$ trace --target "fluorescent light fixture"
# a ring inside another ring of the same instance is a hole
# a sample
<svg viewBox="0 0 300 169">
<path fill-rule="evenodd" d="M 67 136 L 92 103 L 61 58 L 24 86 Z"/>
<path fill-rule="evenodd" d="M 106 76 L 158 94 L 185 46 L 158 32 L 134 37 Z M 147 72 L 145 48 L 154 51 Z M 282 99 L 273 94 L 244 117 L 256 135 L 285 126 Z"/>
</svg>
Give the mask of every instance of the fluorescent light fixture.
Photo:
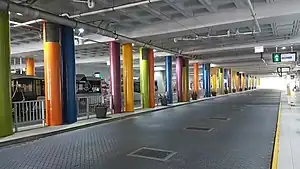
<svg viewBox="0 0 300 169">
<path fill-rule="evenodd" d="M 285 47 L 280 48 L 283 50 L 284 50 L 287 48 Z"/>
<path fill-rule="evenodd" d="M 110 65 L 110 61 L 107 61 L 106 63 L 109 67 Z"/>
<path fill-rule="evenodd" d="M 135 46 L 134 42 L 133 44 L 132 42 L 132 46 Z"/>
<path fill-rule="evenodd" d="M 23 15 L 22 13 L 16 13 L 16 15 L 20 16 L 24 16 Z"/>
<path fill-rule="evenodd" d="M 84 29 L 82 28 L 80 28 L 78 29 L 79 33 L 83 33 L 84 31 Z"/>
<path fill-rule="evenodd" d="M 165 70 L 163 67 L 154 67 L 154 71 L 160 71 Z"/>
<path fill-rule="evenodd" d="M 155 49 L 153 49 L 153 52 L 157 52 L 157 50 Z"/>
</svg>

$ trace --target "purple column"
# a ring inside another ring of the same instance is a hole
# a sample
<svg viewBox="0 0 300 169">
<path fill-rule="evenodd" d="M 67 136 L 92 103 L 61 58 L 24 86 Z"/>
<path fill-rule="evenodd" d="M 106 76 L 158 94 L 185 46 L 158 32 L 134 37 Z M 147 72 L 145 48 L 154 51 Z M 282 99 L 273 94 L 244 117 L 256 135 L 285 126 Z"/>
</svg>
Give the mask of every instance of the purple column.
<svg viewBox="0 0 300 169">
<path fill-rule="evenodd" d="M 182 76 L 183 62 L 183 58 L 182 56 L 178 56 L 176 60 L 176 72 L 177 88 L 177 94 L 178 102 L 184 101 L 182 100 L 183 98 L 182 83 Z"/>
<path fill-rule="evenodd" d="M 110 44 L 110 82 L 112 98 L 112 114 L 121 113 L 121 106 L 122 108 L 121 101 L 121 87 L 120 62 L 120 43 L 113 41 L 111 41 Z"/>
</svg>

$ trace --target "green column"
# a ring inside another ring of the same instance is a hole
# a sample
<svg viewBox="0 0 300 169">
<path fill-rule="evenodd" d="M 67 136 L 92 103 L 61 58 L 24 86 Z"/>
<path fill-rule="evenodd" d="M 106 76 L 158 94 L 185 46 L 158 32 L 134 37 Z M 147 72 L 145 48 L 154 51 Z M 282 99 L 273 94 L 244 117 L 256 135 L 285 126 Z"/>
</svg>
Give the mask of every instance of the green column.
<svg viewBox="0 0 300 169">
<path fill-rule="evenodd" d="M 147 48 L 140 48 L 140 91 L 142 104 L 142 108 L 149 108 L 149 78 L 148 55 L 149 49 Z"/>
<path fill-rule="evenodd" d="M 0 137 L 8 136 L 9 135 L 13 134 L 12 125 L 12 113 L 11 92 L 11 79 L 10 74 L 11 76 L 10 65 L 10 40 L 9 19 L 9 15 L 7 10 L 5 11 L 1 11 L 0 9 Z"/>
<path fill-rule="evenodd" d="M 185 81 L 186 85 L 186 97 L 187 101 L 190 101 L 190 97 L 189 90 L 190 92 L 189 88 L 190 90 L 189 85 L 189 60 L 187 59 L 185 59 L 186 65 L 186 72 L 185 70 L 186 74 L 186 83 Z"/>
<path fill-rule="evenodd" d="M 219 72 L 218 70 L 219 76 L 218 74 L 219 82 L 219 92 L 220 94 L 224 94 L 224 71 L 223 73 L 224 69 L 223 68 L 219 68 Z"/>
</svg>

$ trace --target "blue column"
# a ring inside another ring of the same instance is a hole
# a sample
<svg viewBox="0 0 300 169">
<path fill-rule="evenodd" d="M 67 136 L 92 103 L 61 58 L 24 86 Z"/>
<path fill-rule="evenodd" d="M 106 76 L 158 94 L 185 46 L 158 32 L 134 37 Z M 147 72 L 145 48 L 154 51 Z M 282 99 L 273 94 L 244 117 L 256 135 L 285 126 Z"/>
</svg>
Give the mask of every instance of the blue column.
<svg viewBox="0 0 300 169">
<path fill-rule="evenodd" d="M 224 89 L 227 89 L 228 91 L 228 79 L 229 81 L 228 76 L 228 69 L 224 68 Z"/>
<path fill-rule="evenodd" d="M 204 98 L 205 97 L 210 97 L 211 95 L 211 91 L 210 76 L 210 64 L 203 64 L 202 66 L 202 70 L 203 74 L 202 72 L 203 76 L 202 74 L 203 85 L 203 89 L 205 92 Z"/>
<path fill-rule="evenodd" d="M 172 104 L 173 102 L 173 96 L 172 79 L 172 56 L 167 56 L 165 59 L 165 65 L 166 81 L 166 88 L 168 100 L 168 104 Z"/>
<path fill-rule="evenodd" d="M 68 124 L 73 123 L 77 121 L 77 108 L 76 103 L 77 105 L 76 96 L 76 81 L 75 60 L 75 56 L 74 37 L 73 28 L 65 26 L 61 26 L 61 46 L 62 68 L 62 86 L 63 114 L 63 122 L 64 124 Z"/>
</svg>

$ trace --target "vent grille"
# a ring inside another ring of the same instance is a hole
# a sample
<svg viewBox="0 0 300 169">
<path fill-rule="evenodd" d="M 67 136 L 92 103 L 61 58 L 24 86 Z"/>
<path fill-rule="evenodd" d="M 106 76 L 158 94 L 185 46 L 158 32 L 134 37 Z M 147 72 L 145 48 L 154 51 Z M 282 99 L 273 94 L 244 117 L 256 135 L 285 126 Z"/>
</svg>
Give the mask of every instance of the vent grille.
<svg viewBox="0 0 300 169">
<path fill-rule="evenodd" d="M 165 161 L 169 159 L 177 153 L 172 151 L 159 149 L 143 147 L 127 155 L 130 156 L 136 157 L 149 159 L 161 161 Z"/>
</svg>

